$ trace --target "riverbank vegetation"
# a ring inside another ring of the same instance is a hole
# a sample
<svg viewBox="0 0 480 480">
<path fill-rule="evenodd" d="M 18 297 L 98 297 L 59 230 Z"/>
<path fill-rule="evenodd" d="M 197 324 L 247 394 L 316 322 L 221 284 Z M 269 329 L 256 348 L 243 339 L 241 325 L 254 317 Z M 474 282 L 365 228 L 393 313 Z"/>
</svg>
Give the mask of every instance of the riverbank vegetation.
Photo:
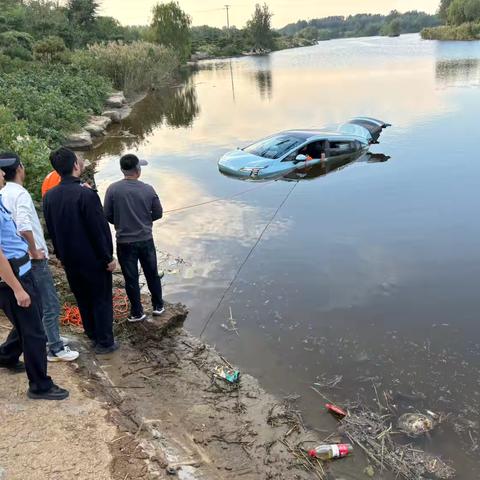
<svg viewBox="0 0 480 480">
<path fill-rule="evenodd" d="M 439 17 L 435 15 L 430 15 L 423 12 L 415 11 L 406 12 L 402 14 L 394 10 L 387 15 L 371 14 L 360 14 L 348 16 L 335 16 L 317 19 L 313 19 L 308 21 L 302 20 L 288 25 L 279 30 L 279 34 L 287 36 L 297 36 L 309 38 L 317 40 L 326 40 L 339 38 L 375 36 L 381 35 L 386 36 L 395 36 L 407 33 L 415 33 L 420 32 L 423 28 L 436 26 L 441 24 Z"/>
<path fill-rule="evenodd" d="M 475 40 L 480 39 L 480 0 L 441 0 L 438 15 L 446 25 L 439 26 L 435 28 L 427 28 L 422 31 L 422 38 L 432 40 Z"/>
<path fill-rule="evenodd" d="M 171 78 L 184 58 L 184 54 L 170 44 L 155 36 L 155 28 L 162 31 L 164 19 L 158 17 L 150 27 L 123 27 L 115 18 L 98 16 L 99 4 L 94 0 L 69 0 L 63 4 L 47 0 L 0 0 L 0 150 L 13 150 L 19 153 L 29 172 L 28 185 L 37 199 L 39 195 L 39 184 L 49 169 L 48 150 L 61 144 L 68 135 L 83 126 L 90 115 L 102 113 L 106 98 L 115 89 L 123 90 L 128 94 L 135 94 L 163 84 Z M 178 5 L 172 2 L 164 5 L 166 13 L 173 12 Z"/>
</svg>

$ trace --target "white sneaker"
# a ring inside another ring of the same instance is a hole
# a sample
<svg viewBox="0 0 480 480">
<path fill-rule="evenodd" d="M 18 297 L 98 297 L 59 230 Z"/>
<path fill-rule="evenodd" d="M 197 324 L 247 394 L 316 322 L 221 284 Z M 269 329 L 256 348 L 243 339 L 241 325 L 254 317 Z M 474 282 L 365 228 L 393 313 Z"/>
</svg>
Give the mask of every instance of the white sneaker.
<svg viewBox="0 0 480 480">
<path fill-rule="evenodd" d="M 134 316 L 127 318 L 128 322 L 133 323 L 144 321 L 147 317 L 147 315 L 145 314 L 143 314 L 137 317 L 132 317 Z"/>
<path fill-rule="evenodd" d="M 47 356 L 47 360 L 51 362 L 56 362 L 61 361 L 68 362 L 76 360 L 79 356 L 79 352 L 72 350 L 67 346 L 62 350 L 58 352 L 54 353 L 50 352 Z"/>
<path fill-rule="evenodd" d="M 160 316 L 165 312 L 165 308 L 160 308 L 162 309 L 154 309 L 152 312 L 153 316 Z"/>
<path fill-rule="evenodd" d="M 61 340 L 64 346 L 66 346 L 70 344 L 70 339 L 66 337 L 60 336 L 60 340 Z"/>
</svg>

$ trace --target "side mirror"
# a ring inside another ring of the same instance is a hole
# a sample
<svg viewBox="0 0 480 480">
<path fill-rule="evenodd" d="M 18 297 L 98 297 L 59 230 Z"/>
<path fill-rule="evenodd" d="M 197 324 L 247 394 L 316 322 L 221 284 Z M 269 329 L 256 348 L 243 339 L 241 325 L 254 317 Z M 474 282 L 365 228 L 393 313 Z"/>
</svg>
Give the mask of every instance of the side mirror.
<svg viewBox="0 0 480 480">
<path fill-rule="evenodd" d="M 303 162 L 307 161 L 307 156 L 303 154 L 300 154 L 296 156 L 295 161 L 296 162 Z"/>
</svg>

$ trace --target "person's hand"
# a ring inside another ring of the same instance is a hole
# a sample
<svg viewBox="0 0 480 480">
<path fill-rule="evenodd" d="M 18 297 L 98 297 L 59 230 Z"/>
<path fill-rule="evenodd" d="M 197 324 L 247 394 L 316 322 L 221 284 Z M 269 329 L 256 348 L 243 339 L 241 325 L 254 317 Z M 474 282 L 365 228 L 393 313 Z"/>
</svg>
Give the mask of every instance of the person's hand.
<svg viewBox="0 0 480 480">
<path fill-rule="evenodd" d="M 81 184 L 81 186 L 89 189 L 92 189 L 91 185 L 89 183 L 85 182 Z"/>
<path fill-rule="evenodd" d="M 112 272 L 114 272 L 116 268 L 116 262 L 117 261 L 113 260 L 107 265 L 107 271 Z"/>
<path fill-rule="evenodd" d="M 31 299 L 28 293 L 22 288 L 18 290 L 13 292 L 17 301 L 17 304 L 21 307 L 26 308 L 30 307 L 31 303 Z"/>
<path fill-rule="evenodd" d="M 46 258 L 45 253 L 44 254 L 43 250 L 37 249 L 32 252 L 31 253 L 31 258 L 34 260 L 42 260 Z"/>
</svg>

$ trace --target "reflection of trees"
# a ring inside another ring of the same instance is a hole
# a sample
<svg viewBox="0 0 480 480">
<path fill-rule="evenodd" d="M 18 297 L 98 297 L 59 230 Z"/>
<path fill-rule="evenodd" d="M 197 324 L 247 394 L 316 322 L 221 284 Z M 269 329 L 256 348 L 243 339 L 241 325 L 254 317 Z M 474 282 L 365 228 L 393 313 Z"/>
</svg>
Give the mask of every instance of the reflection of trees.
<svg viewBox="0 0 480 480">
<path fill-rule="evenodd" d="M 176 128 L 191 126 L 199 113 L 199 107 L 195 87 L 193 83 L 190 81 L 180 87 L 172 88 L 165 88 L 158 90 L 149 96 L 140 104 L 135 108 L 133 113 L 124 123 L 124 128 L 129 130 L 141 140 L 151 134 L 152 130 L 160 126 L 164 126 Z"/>
<path fill-rule="evenodd" d="M 168 87 L 160 89 L 150 94 L 142 101 L 135 106 L 130 116 L 119 125 L 112 126 L 108 133 L 113 138 L 107 138 L 104 143 L 90 154 L 88 158 L 99 158 L 105 154 L 118 155 L 122 153 L 126 147 L 134 149 L 148 137 L 157 128 L 164 126 L 172 128 L 190 127 L 200 112 L 195 86 L 191 78 L 183 84 L 174 88 Z M 129 132 L 130 136 L 123 136 L 122 132 Z"/>
<path fill-rule="evenodd" d="M 254 79 L 256 84 L 258 88 L 262 99 L 272 99 L 273 85 L 270 55 L 265 56 L 257 57 L 254 60 L 255 71 L 254 72 Z"/>
<path fill-rule="evenodd" d="M 462 84 L 471 84 L 473 83 L 478 84 L 480 80 L 480 59 L 460 59 L 438 60 L 436 63 L 436 78 L 438 82 L 448 86 L 449 85 Z"/>
<path fill-rule="evenodd" d="M 255 72 L 255 76 L 257 85 L 259 89 L 260 95 L 262 99 L 272 99 L 272 86 L 273 88 L 272 79 L 272 74 L 270 70 L 266 71 L 264 70 L 260 70 Z"/>
</svg>

